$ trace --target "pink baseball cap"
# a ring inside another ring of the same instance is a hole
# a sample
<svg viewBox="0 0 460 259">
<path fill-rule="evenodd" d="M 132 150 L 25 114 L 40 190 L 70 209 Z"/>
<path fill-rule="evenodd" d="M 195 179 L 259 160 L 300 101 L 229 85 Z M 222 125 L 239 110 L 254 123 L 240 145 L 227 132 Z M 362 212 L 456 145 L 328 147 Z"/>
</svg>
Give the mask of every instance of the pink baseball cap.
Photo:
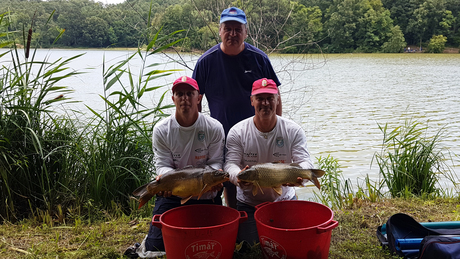
<svg viewBox="0 0 460 259">
<path fill-rule="evenodd" d="M 261 78 L 263 79 L 256 80 L 253 84 L 252 88 L 252 92 L 251 94 L 252 96 L 263 93 L 276 94 L 278 94 L 278 89 L 276 84 L 273 80 L 265 78 Z"/>
<path fill-rule="evenodd" d="M 183 84 L 188 85 L 192 87 L 196 90 L 199 91 L 198 83 L 192 78 L 186 76 L 182 76 L 174 81 L 172 89 L 173 93 L 176 87 L 176 86 L 181 85 Z"/>
</svg>

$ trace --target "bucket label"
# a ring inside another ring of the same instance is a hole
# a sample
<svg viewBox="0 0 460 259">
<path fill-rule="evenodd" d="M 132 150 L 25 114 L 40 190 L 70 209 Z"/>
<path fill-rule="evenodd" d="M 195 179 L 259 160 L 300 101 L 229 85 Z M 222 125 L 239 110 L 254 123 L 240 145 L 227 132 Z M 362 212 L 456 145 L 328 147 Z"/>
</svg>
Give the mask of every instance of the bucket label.
<svg viewBox="0 0 460 259">
<path fill-rule="evenodd" d="M 283 246 L 282 246 L 278 243 L 272 239 L 269 238 L 265 236 L 260 236 L 260 244 L 263 252 L 267 259 L 268 258 L 275 258 L 286 259 L 287 255 L 286 251 Z"/>
<path fill-rule="evenodd" d="M 214 240 L 201 240 L 191 244 L 187 247 L 185 251 L 185 255 L 186 259 L 214 259 L 220 258 L 220 257 L 222 253 L 222 245 L 218 242 Z"/>
</svg>

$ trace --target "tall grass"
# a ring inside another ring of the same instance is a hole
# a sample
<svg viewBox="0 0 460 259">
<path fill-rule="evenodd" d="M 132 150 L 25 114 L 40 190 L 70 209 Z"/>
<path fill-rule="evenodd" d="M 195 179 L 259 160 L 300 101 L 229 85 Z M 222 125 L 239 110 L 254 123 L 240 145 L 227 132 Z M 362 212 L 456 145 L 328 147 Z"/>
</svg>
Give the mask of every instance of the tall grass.
<svg viewBox="0 0 460 259">
<path fill-rule="evenodd" d="M 144 50 L 139 49 L 125 60 L 106 68 L 104 63 L 103 72 L 104 94 L 101 98 L 105 105 L 105 110 L 101 113 L 88 106 L 94 116 L 82 132 L 82 136 L 85 136 L 83 143 L 76 154 L 82 167 L 78 175 L 83 177 L 82 181 L 87 184 L 79 196 L 86 195 L 104 208 L 110 207 L 113 202 L 121 205 L 125 212 L 129 213 L 129 196 L 132 191 L 149 180 L 154 174 L 151 134 L 153 127 L 158 120 L 167 115 L 162 111 L 174 105 L 163 104 L 166 91 L 162 91 L 163 86 L 155 86 L 154 80 L 171 74 L 174 70 L 160 70 L 155 68 L 161 64 L 151 62 L 154 55 L 179 42 L 166 43 L 176 32 L 160 39 L 157 32 Z M 141 99 L 149 92 L 160 95 L 159 100 L 155 107 L 150 108 L 142 104 Z M 129 63 L 135 57 L 140 58 L 142 65 L 137 74 L 131 71 Z M 123 77 L 127 78 L 128 85 L 123 84 Z"/>
<path fill-rule="evenodd" d="M 155 86 L 155 79 L 171 74 L 173 70 L 154 69 L 158 66 L 154 59 L 156 54 L 176 44 L 179 40 L 174 40 L 175 33 L 161 37 L 159 31 L 151 35 L 144 49 L 140 48 L 127 59 L 107 68 L 104 60 L 103 85 L 104 93 L 101 99 L 105 104 L 105 109 L 101 112 L 87 106 L 93 117 L 67 113 L 60 115 L 54 112 L 56 105 L 65 102 L 71 104 L 66 95 L 70 90 L 65 86 L 65 80 L 80 73 L 69 69 L 69 64 L 83 54 L 77 55 L 68 59 L 59 59 L 53 62 L 36 60 L 36 49 L 31 52 L 27 48 L 23 56 L 15 46 L 1 55 L 11 55 L 11 64 L 0 67 L 0 221 L 7 220 L 12 221 L 29 216 L 43 219 L 43 223 L 49 224 L 51 216 L 61 219 L 64 214 L 77 219 L 82 216 L 97 217 L 114 211 L 130 213 L 136 206 L 129 196 L 134 189 L 148 181 L 154 172 L 152 157 L 151 132 L 154 125 L 164 114 L 163 110 L 173 106 L 163 104 L 165 92 L 162 86 Z M 160 94 L 159 102 L 152 108 L 143 105 L 141 99 L 148 93 Z M 130 68 L 130 61 L 139 56 L 144 63 L 137 75 Z M 24 33 L 26 47 L 33 36 L 31 29 L 28 34 Z M 129 85 L 125 85 L 123 78 L 128 78 Z"/>
<path fill-rule="evenodd" d="M 405 197 L 413 195 L 418 196 L 439 196 L 440 192 L 437 186 L 440 177 L 444 176 L 453 181 L 451 169 L 448 163 L 449 159 L 449 154 L 448 150 L 442 149 L 439 144 L 442 139 L 443 128 L 432 136 L 427 136 L 427 127 L 416 121 L 406 120 L 404 126 L 399 126 L 390 131 L 387 124 L 379 127 L 384 136 L 382 146 L 382 150 L 373 156 L 378 165 L 381 176 L 382 175 L 392 197 Z"/>
<path fill-rule="evenodd" d="M 36 48 L 29 58 L 30 49 L 25 50 L 26 55 L 22 56 L 14 43 L 14 48 L 7 52 L 11 57 L 12 62 L 7 66 L 3 65 L 0 70 L 0 190 L 1 198 L 0 214 L 2 218 L 13 219 L 25 214 L 29 209 L 52 207 L 54 202 L 63 199 L 60 183 L 64 183 L 66 169 L 64 157 L 69 143 L 72 138 L 72 128 L 68 128 L 51 112 L 54 104 L 68 100 L 65 96 L 70 90 L 60 84 L 65 79 L 78 74 L 78 72 L 70 71 L 67 66 L 71 61 L 79 57 L 78 55 L 68 59 L 59 59 L 53 62 L 35 60 Z"/>
<path fill-rule="evenodd" d="M 334 158 L 330 154 L 326 157 L 318 157 L 317 160 L 318 167 L 327 173 L 322 177 L 319 180 L 321 184 L 321 189 L 319 194 L 315 193 L 316 198 L 323 204 L 330 206 L 333 209 L 342 209 L 346 205 L 350 205 L 353 201 L 353 188 L 350 179 L 344 179 L 338 160 Z"/>
</svg>

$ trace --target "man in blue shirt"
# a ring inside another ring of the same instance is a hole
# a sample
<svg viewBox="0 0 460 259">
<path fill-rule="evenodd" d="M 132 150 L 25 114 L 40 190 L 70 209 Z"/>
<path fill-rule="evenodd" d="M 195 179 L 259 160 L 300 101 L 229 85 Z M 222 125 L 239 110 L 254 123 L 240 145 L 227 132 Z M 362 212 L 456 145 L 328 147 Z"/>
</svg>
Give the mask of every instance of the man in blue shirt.
<svg viewBox="0 0 460 259">
<path fill-rule="evenodd" d="M 264 52 L 248 43 L 244 41 L 247 37 L 247 22 L 245 13 L 242 10 L 235 7 L 231 7 L 222 11 L 220 22 L 219 32 L 222 42 L 214 46 L 204 53 L 197 62 L 192 77 L 197 81 L 200 86 L 200 93 L 206 97 L 210 109 L 211 117 L 215 118 L 223 125 L 226 136 L 232 126 L 244 119 L 255 115 L 254 109 L 251 105 L 250 99 L 253 82 L 261 78 L 272 78 L 278 87 L 281 83 L 279 81 L 268 57 Z M 229 207 L 236 208 L 236 187 L 232 184 L 228 182 L 224 185 L 226 193 L 226 202 Z M 280 97 L 276 113 L 281 116 L 281 99 Z M 199 108 L 201 112 L 201 102 Z"/>
</svg>

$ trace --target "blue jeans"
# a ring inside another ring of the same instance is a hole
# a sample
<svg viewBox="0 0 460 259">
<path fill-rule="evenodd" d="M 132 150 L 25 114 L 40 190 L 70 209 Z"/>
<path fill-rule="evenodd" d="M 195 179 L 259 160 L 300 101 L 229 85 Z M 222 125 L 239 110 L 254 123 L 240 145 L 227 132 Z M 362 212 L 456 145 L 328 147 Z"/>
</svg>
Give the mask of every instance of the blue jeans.
<svg viewBox="0 0 460 259">
<path fill-rule="evenodd" d="M 180 198 L 175 196 L 167 197 L 157 196 L 156 199 L 154 208 L 153 215 L 160 215 L 169 210 L 177 207 L 195 204 L 209 204 L 222 205 L 222 201 L 220 196 L 216 196 L 213 201 L 212 199 L 204 200 L 197 200 L 191 199 L 181 206 L 180 202 Z M 165 251 L 162 233 L 161 229 L 151 225 L 146 239 L 145 246 L 147 251 Z"/>
</svg>

